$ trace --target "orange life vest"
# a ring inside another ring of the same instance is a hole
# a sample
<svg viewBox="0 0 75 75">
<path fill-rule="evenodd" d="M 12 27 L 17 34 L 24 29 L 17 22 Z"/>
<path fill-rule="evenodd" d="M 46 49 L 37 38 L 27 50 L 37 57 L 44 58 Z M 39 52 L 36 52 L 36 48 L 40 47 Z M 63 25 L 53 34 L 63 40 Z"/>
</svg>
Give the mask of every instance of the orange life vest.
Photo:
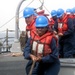
<svg viewBox="0 0 75 75">
<path fill-rule="evenodd" d="M 52 37 L 52 33 L 48 32 L 42 36 L 41 37 L 39 36 L 38 35 L 36 32 L 32 31 L 31 35 L 32 41 L 31 40 L 32 50 L 33 55 L 35 53 L 36 56 L 45 56 L 50 54 L 51 52 L 52 54 L 52 51 L 50 47 L 51 42 L 53 35 Z"/>
<path fill-rule="evenodd" d="M 68 30 L 68 27 L 67 22 L 68 16 L 66 15 L 62 18 L 64 19 L 59 20 L 61 19 L 58 19 L 58 33 L 63 33 Z"/>
<path fill-rule="evenodd" d="M 35 21 L 33 20 L 30 25 L 27 25 L 26 28 L 26 33 L 28 38 L 30 38 L 31 34 L 32 29 L 33 30 L 36 30 L 35 24 L 34 26 Z"/>
</svg>

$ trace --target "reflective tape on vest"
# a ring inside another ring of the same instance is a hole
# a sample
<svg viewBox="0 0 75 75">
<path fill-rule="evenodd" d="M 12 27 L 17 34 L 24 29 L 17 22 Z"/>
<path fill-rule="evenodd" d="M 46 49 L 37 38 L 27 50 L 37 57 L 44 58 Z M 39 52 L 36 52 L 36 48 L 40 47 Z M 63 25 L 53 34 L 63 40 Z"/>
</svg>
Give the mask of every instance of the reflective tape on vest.
<svg viewBox="0 0 75 75">
<path fill-rule="evenodd" d="M 42 44 L 38 44 L 38 52 L 36 53 L 41 53 L 42 54 L 43 53 L 44 45 Z"/>
<path fill-rule="evenodd" d="M 58 23 L 58 28 L 62 28 L 63 24 L 62 26 L 62 23 Z"/>
<path fill-rule="evenodd" d="M 29 39 L 30 37 L 30 31 L 27 31 L 27 35 Z"/>
<path fill-rule="evenodd" d="M 44 45 L 43 44 L 39 44 L 35 41 L 33 41 L 32 49 L 33 51 L 37 51 L 37 53 L 41 53 L 42 54 L 43 53 Z"/>
<path fill-rule="evenodd" d="M 32 50 L 35 51 L 36 51 L 37 43 L 36 41 L 33 41 Z"/>
</svg>

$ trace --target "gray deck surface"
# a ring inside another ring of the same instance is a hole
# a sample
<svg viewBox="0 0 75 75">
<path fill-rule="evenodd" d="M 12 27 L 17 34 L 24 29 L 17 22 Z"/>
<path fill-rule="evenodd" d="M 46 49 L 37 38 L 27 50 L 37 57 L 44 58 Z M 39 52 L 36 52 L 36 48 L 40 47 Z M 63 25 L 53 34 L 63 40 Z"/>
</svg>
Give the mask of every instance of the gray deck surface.
<svg viewBox="0 0 75 75">
<path fill-rule="evenodd" d="M 25 71 L 25 67 L 27 62 L 28 61 L 24 59 L 23 56 L 14 57 L 10 56 L 10 53 L 2 53 L 4 54 L 0 54 L 0 75 L 26 75 Z"/>
</svg>

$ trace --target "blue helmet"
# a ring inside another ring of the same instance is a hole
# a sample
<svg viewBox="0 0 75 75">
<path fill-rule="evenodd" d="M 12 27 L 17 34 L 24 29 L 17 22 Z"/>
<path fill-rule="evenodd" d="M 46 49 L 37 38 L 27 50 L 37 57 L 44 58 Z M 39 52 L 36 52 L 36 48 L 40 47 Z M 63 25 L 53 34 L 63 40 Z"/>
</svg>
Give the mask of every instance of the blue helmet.
<svg viewBox="0 0 75 75">
<path fill-rule="evenodd" d="M 73 13 L 75 13 L 75 7 L 72 9 Z"/>
<path fill-rule="evenodd" d="M 23 17 L 26 18 L 34 14 L 34 9 L 29 7 L 28 7 L 24 9 L 23 13 Z"/>
<path fill-rule="evenodd" d="M 34 15 L 37 16 L 39 15 L 35 12 L 37 9 L 36 8 L 32 8 L 33 12 L 34 11 Z"/>
<path fill-rule="evenodd" d="M 52 18 L 53 16 L 57 16 L 57 11 L 56 10 L 52 10 L 51 13 Z"/>
<path fill-rule="evenodd" d="M 48 19 L 44 16 L 40 16 L 36 18 L 35 25 L 37 27 L 44 27 L 48 26 Z"/>
<path fill-rule="evenodd" d="M 67 13 L 72 13 L 72 10 L 71 9 L 67 9 L 66 12 Z"/>
<path fill-rule="evenodd" d="M 57 10 L 57 17 L 59 18 L 64 14 L 64 10 L 60 8 L 60 9 Z"/>
</svg>

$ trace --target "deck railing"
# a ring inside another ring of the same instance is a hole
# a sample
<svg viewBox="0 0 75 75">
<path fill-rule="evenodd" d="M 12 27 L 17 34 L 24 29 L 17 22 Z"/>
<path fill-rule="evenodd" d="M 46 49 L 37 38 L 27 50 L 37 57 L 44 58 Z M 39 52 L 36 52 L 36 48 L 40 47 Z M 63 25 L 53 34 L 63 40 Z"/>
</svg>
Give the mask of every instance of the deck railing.
<svg viewBox="0 0 75 75">
<path fill-rule="evenodd" d="M 10 36 L 9 38 L 9 34 L 8 36 L 9 32 L 14 32 L 14 30 L 9 30 L 7 28 L 5 33 L 4 31 L 5 35 L 3 34 L 2 33 L 3 37 L 0 37 L 0 53 L 6 52 L 10 52 L 10 48 L 12 47 L 12 43 L 9 42 L 14 42 L 14 36 Z"/>
</svg>

